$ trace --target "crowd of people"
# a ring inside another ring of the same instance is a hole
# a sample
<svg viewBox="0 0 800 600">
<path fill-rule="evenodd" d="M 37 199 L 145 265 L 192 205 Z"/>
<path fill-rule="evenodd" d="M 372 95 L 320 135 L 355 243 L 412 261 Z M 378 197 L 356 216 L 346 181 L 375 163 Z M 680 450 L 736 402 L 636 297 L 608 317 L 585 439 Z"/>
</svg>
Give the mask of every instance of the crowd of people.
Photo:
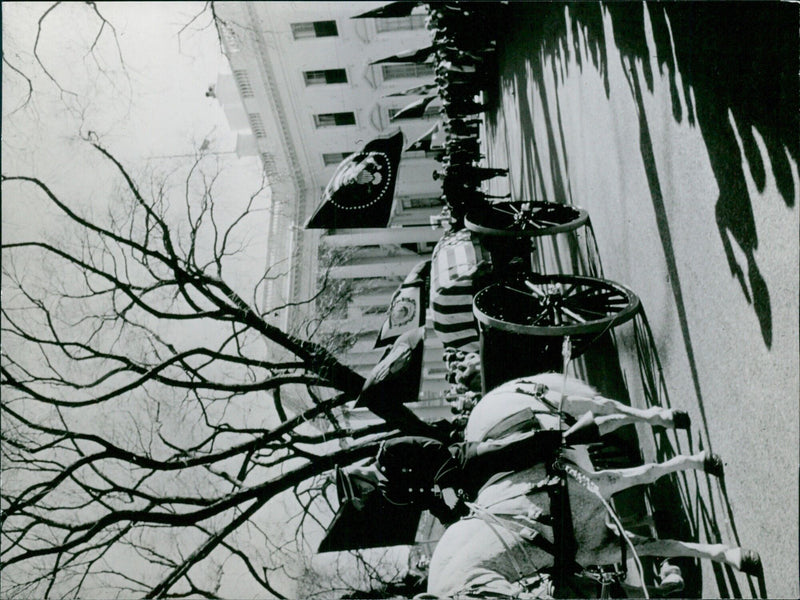
<svg viewBox="0 0 800 600">
<path fill-rule="evenodd" d="M 497 9 L 502 4 L 493 4 L 494 10 L 488 10 L 485 5 L 457 3 L 431 3 L 428 8 L 427 27 L 431 33 L 435 52 L 435 79 L 442 104 L 442 125 L 445 135 L 444 151 L 441 157 L 442 168 L 433 172 L 433 178 L 442 182 L 442 200 L 447 208 L 452 226 L 456 229 L 460 228 L 468 211 L 489 199 L 498 198 L 487 194 L 482 190 L 482 182 L 493 177 L 507 175 L 507 169 L 489 168 L 477 165 L 484 157 L 480 151 L 479 131 L 481 120 L 479 115 L 485 111 L 484 97 L 487 84 L 494 80 L 496 41 L 492 36 L 493 28 L 492 20 L 497 18 Z"/>
</svg>

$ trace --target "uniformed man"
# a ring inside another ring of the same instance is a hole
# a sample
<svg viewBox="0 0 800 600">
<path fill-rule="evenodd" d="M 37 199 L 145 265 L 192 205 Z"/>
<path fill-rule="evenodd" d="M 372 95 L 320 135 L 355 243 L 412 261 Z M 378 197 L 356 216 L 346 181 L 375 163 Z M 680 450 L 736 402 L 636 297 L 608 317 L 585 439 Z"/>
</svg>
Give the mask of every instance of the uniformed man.
<svg viewBox="0 0 800 600">
<path fill-rule="evenodd" d="M 479 491 L 492 477 L 501 473 L 515 472 L 554 458 L 562 440 L 562 432 L 553 430 L 536 430 L 518 434 L 502 439 L 478 443 L 466 442 L 448 445 L 431 438 L 416 436 L 399 437 L 383 443 L 374 461 L 367 465 L 351 467 L 345 471 L 353 483 L 365 493 L 376 487 L 390 503 L 401 505 L 416 505 L 423 509 L 428 510 L 444 524 L 448 525 L 469 512 L 465 502 L 473 500 Z M 571 430 L 563 434 L 569 442 L 574 434 Z"/>
</svg>

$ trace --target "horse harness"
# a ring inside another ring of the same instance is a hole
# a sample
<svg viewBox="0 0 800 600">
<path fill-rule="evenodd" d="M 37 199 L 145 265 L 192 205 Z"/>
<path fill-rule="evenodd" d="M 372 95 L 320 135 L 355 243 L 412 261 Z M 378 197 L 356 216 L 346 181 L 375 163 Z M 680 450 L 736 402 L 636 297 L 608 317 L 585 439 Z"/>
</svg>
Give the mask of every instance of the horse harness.
<svg viewBox="0 0 800 600">
<path fill-rule="evenodd" d="M 548 476 L 537 482 L 528 485 L 518 496 L 527 495 L 541 491 L 547 491 L 550 507 L 550 515 L 543 512 L 525 517 L 530 526 L 520 524 L 521 518 L 511 519 L 493 514 L 490 510 L 475 503 L 468 503 L 473 516 L 480 518 L 486 523 L 504 547 L 520 581 L 526 578 L 528 571 L 522 567 L 496 527 L 500 526 L 545 552 L 553 557 L 553 565 L 550 569 L 555 589 L 560 589 L 569 576 L 582 573 L 584 568 L 576 562 L 577 544 L 574 532 L 567 485 L 568 476 L 592 493 L 596 493 L 591 482 L 586 477 L 556 460 L 553 464 L 546 464 Z M 484 439 L 500 436 L 530 428 L 540 427 L 536 414 L 559 415 L 558 407 L 545 396 L 550 389 L 543 384 L 531 382 L 535 385 L 532 390 L 516 386 L 515 392 L 534 397 L 551 410 L 523 409 L 503 419 L 485 433 Z M 552 543 L 538 530 L 537 525 L 551 526 L 553 534 Z M 567 425 L 573 424 L 577 419 L 561 411 L 560 416 Z M 623 567 L 625 563 L 627 547 L 621 537 L 620 542 Z M 523 545 L 521 549 L 526 561 L 534 564 Z"/>
</svg>

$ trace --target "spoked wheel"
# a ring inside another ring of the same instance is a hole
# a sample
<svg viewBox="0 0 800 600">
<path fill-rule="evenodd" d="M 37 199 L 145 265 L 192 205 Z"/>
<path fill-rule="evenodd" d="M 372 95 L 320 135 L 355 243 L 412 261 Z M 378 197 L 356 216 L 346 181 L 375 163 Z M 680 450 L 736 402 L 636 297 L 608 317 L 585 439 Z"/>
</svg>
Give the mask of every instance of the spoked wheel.
<svg viewBox="0 0 800 600">
<path fill-rule="evenodd" d="M 468 229 L 479 234 L 490 236 L 515 237 L 534 237 L 550 235 L 573 230 L 585 224 L 588 219 L 588 214 L 585 210 L 572 206 L 557 203 L 533 201 L 525 202 L 498 202 L 487 205 L 485 209 L 469 212 L 465 218 L 465 224 Z"/>
<path fill-rule="evenodd" d="M 556 275 L 518 274 L 506 278 L 483 289 L 474 296 L 473 307 L 475 316 L 482 325 L 495 329 L 523 335 L 549 337 L 598 333 L 629 320 L 635 316 L 640 304 L 638 297 L 630 290 L 619 284 L 606 280 L 578 276 Z"/>
</svg>

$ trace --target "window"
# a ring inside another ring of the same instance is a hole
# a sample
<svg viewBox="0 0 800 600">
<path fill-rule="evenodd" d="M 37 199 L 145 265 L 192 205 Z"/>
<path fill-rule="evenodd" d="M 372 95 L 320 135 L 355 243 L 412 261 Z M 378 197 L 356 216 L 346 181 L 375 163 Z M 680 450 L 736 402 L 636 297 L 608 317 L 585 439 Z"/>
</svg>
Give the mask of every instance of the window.
<svg viewBox="0 0 800 600">
<path fill-rule="evenodd" d="M 425 27 L 425 15 L 420 14 L 403 17 L 395 17 L 375 19 L 376 28 L 377 32 L 395 31 L 402 30 L 420 29 Z"/>
<path fill-rule="evenodd" d="M 442 106 L 429 106 L 425 110 L 423 114 L 423 118 L 437 117 L 442 114 Z"/>
<path fill-rule="evenodd" d="M 243 98 L 253 97 L 254 95 L 251 83 L 247 71 L 243 70 L 234 70 L 233 75 L 241 94 Z"/>
<path fill-rule="evenodd" d="M 317 128 L 335 126 L 355 125 L 355 116 L 353 112 L 339 112 L 337 113 L 331 113 L 314 115 L 314 121 Z"/>
<path fill-rule="evenodd" d="M 354 152 L 335 152 L 333 153 L 324 153 L 322 154 L 324 166 L 337 165 L 343 161 L 346 157 L 350 156 Z"/>
<path fill-rule="evenodd" d="M 425 369 L 425 371 L 427 376 L 434 377 L 444 378 L 448 371 L 445 367 L 429 367 Z"/>
<path fill-rule="evenodd" d="M 345 69 L 326 69 L 328 70 L 306 71 L 303 73 L 306 86 L 312 85 L 327 84 L 347 83 L 347 75 Z"/>
<path fill-rule="evenodd" d="M 329 21 L 320 21 L 297 23 L 291 24 L 292 32 L 295 39 L 338 36 L 338 30 L 335 21 L 331 20 Z"/>
<path fill-rule="evenodd" d="M 260 114 L 256 113 L 249 113 L 248 118 L 251 129 L 254 135 L 259 138 L 266 137 L 266 133 L 264 125 Z"/>
<path fill-rule="evenodd" d="M 381 67 L 384 80 L 404 78 L 422 77 L 433 74 L 433 65 L 429 64 L 402 63 L 396 64 L 388 64 Z"/>
<path fill-rule="evenodd" d="M 438 197 L 401 197 L 401 204 L 403 209 L 427 208 L 432 207 L 437 207 L 442 205 L 442 200 Z"/>
<path fill-rule="evenodd" d="M 440 105 L 434 106 L 429 106 L 425 110 L 421 116 L 416 118 L 421 118 L 425 119 L 433 117 L 438 117 L 441 113 L 442 108 Z M 403 109 L 399 108 L 390 108 L 386 110 L 390 120 L 399 112 Z M 413 156 L 413 152 L 407 154 L 409 154 Z"/>
</svg>

